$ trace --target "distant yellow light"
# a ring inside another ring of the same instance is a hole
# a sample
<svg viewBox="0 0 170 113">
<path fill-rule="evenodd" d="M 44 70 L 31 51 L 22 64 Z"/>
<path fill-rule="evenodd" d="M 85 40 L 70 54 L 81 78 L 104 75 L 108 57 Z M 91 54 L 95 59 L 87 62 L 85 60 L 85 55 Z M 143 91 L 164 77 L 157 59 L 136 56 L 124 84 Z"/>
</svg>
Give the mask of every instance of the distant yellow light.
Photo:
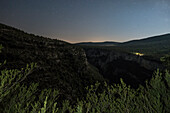
<svg viewBox="0 0 170 113">
<path fill-rule="evenodd" d="M 139 56 L 143 56 L 145 54 L 139 53 L 134 53 L 134 54 Z"/>
</svg>

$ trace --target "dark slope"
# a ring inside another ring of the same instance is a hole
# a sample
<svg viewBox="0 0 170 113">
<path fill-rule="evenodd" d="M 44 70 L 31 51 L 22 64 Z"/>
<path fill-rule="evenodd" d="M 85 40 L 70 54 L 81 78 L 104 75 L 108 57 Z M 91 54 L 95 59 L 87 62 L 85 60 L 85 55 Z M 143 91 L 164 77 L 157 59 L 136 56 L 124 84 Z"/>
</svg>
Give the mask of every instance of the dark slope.
<svg viewBox="0 0 170 113">
<path fill-rule="evenodd" d="M 29 84 L 33 82 L 39 82 L 39 88 L 40 90 L 44 88 L 56 88 L 60 90 L 61 96 L 59 96 L 65 99 L 69 99 L 70 100 L 78 98 L 76 97 L 81 97 L 85 94 L 84 89 L 87 86 L 96 82 L 97 81 L 101 81 L 103 80 L 101 76 L 93 66 L 93 68 L 88 64 L 84 50 L 79 47 L 60 40 L 54 40 L 47 38 L 42 37 L 33 35 L 34 34 L 29 34 L 17 29 L 1 24 L 0 25 L 0 44 L 2 44 L 4 48 L 3 49 L 1 54 L 0 55 L 1 57 L 0 62 L 7 60 L 7 64 L 5 68 L 20 68 L 25 67 L 27 63 L 36 62 L 38 66 L 37 67 L 35 71 L 30 75 L 28 77 L 26 81 L 25 82 Z"/>
<path fill-rule="evenodd" d="M 145 56 L 151 56 L 151 57 L 159 60 L 159 59 L 165 55 L 170 53 L 170 34 L 166 34 L 164 35 L 156 36 L 144 39 L 131 41 L 127 42 L 124 43 L 119 46 L 121 49 L 124 49 L 129 52 L 139 52 L 145 54 Z"/>
<path fill-rule="evenodd" d="M 122 45 L 136 45 L 143 44 L 144 45 L 149 44 L 153 45 L 151 44 L 169 44 L 170 42 L 170 34 L 165 34 L 163 35 L 155 36 L 147 38 L 136 40 L 134 40 L 122 43 Z"/>
</svg>

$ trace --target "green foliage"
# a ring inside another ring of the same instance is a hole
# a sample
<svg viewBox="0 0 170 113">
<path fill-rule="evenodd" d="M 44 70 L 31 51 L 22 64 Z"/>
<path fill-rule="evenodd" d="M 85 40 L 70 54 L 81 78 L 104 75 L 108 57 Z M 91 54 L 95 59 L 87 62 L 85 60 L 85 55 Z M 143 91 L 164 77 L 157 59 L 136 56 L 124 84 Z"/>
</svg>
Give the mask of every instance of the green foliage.
<svg viewBox="0 0 170 113">
<path fill-rule="evenodd" d="M 36 92 L 37 85 L 39 84 L 32 84 L 29 86 L 25 86 L 27 85 L 22 84 L 22 82 L 33 70 L 33 68 L 37 65 L 33 63 L 30 63 L 32 64 L 26 66 L 26 68 L 22 68 L 21 70 L 16 69 L 6 70 L 8 69 L 1 70 L 0 81 L 0 109 L 1 113 L 2 111 L 7 113 L 14 112 L 18 112 L 22 113 L 26 110 L 29 110 L 30 101 L 31 103 L 35 98 L 36 97 L 32 95 Z M 5 65 L 5 63 L 2 64 Z"/>
<path fill-rule="evenodd" d="M 21 82 L 31 73 L 33 69 L 33 68 L 37 65 L 33 63 L 29 65 L 26 65 L 28 66 L 24 69 L 23 67 L 21 70 L 15 69 L 10 70 L 4 69 L 6 70 L 1 70 L 0 81 L 0 102 L 2 101 L 5 96 L 9 94 L 11 90 L 16 89 L 17 89 L 18 86 L 20 82 Z M 5 63 L 6 62 L 2 63 L 5 64 Z"/>
<path fill-rule="evenodd" d="M 31 104 L 32 108 L 32 112 L 31 110 L 32 113 L 36 112 L 45 113 L 50 111 L 54 111 L 53 112 L 58 110 L 58 108 L 56 108 L 57 102 L 56 104 L 57 97 L 58 99 L 58 94 L 59 94 L 58 90 L 53 90 L 53 91 L 50 89 L 47 90 L 46 88 L 45 91 L 44 89 L 38 97 L 40 98 L 36 101 L 35 100 L 33 104 Z"/>
<path fill-rule="evenodd" d="M 64 100 L 62 103 L 62 107 L 60 111 L 62 113 L 64 113 L 68 111 L 71 113 L 73 113 L 74 110 L 70 104 L 71 103 L 67 100 Z"/>
<path fill-rule="evenodd" d="M 40 94 L 41 95 L 37 95 L 38 91 L 37 88 L 38 87 L 38 83 L 33 83 L 30 85 L 25 85 L 23 82 L 30 73 L 32 73 L 34 68 L 36 67 L 36 64 L 35 63 L 31 63 L 31 64 L 26 66 L 26 68 L 21 68 L 21 70 L 15 69 L 9 69 L 11 70 L 3 69 L 1 70 L 0 81 L 0 112 L 3 113 L 27 113 L 25 112 L 32 113 L 38 112 L 41 113 L 46 113 L 50 111 L 53 111 L 53 113 L 58 111 L 58 108 L 55 106 L 57 105 L 56 101 L 59 93 L 58 90 L 46 89 L 42 90 Z M 1 67 L 6 64 L 6 60 L 3 64 L 0 64 Z M 39 97 L 38 101 L 37 98 L 37 97 Z"/>
<path fill-rule="evenodd" d="M 169 71 L 170 69 L 170 55 L 165 55 L 163 58 L 162 56 L 160 60 L 164 63 L 164 64 Z"/>
<path fill-rule="evenodd" d="M 93 85 L 90 86 L 90 88 L 85 88 L 88 90 L 87 97 L 82 101 L 78 101 L 80 102 L 75 109 L 79 110 L 83 109 L 83 113 L 99 113 L 104 112 L 111 113 L 118 112 L 125 113 L 148 112 L 152 112 L 163 113 L 170 112 L 170 95 L 170 91 L 169 87 L 170 81 L 170 75 L 168 71 L 166 71 L 165 75 L 164 75 L 157 70 L 154 74 L 153 78 L 151 79 L 149 83 L 147 83 L 146 88 L 142 86 L 135 90 L 136 89 L 131 89 L 130 86 L 126 86 L 126 85 L 121 78 L 121 84 L 118 84 L 113 86 L 109 86 L 105 83 L 104 91 L 102 92 L 96 92 L 99 88 L 100 83 L 96 83 L 93 87 Z"/>
<path fill-rule="evenodd" d="M 82 106 L 78 105 L 77 108 L 77 112 L 75 113 L 82 113 Z"/>
<path fill-rule="evenodd" d="M 13 94 L 9 94 L 5 99 L 5 101 L 3 101 L 4 107 L 5 107 L 3 111 L 7 113 L 12 113 L 10 112 L 18 113 L 16 112 L 22 113 L 26 113 L 24 112 L 29 111 L 30 107 L 30 104 L 35 100 L 35 96 L 34 94 L 36 91 L 36 87 L 37 89 L 38 84 L 33 84 L 28 87 L 23 85 L 21 87 L 19 84 L 17 90 L 16 88 L 14 92 L 10 92 Z"/>
<path fill-rule="evenodd" d="M 31 65 L 26 65 L 28 66 L 24 69 L 23 67 L 21 70 L 13 69 L 9 70 L 5 69 L 6 70 L 1 70 L 0 81 L 0 112 L 9 113 L 24 113 L 28 112 L 33 113 L 37 112 L 40 113 L 46 113 L 50 111 L 57 112 L 58 110 L 56 101 L 59 93 L 58 90 L 46 89 L 42 90 L 40 94 L 40 95 L 37 96 L 36 93 L 38 92 L 37 87 L 38 87 L 38 83 L 32 83 L 32 84 L 28 86 L 22 83 L 22 82 L 33 70 L 33 69 L 36 65 L 32 63 Z M 38 97 L 39 99 L 37 100 L 36 98 Z"/>
</svg>

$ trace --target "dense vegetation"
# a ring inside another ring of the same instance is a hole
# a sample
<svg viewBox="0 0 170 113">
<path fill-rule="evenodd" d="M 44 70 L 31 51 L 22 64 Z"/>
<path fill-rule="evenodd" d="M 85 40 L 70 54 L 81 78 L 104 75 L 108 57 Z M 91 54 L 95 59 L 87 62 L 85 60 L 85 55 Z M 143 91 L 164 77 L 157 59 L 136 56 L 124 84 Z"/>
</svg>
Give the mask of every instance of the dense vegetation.
<svg viewBox="0 0 170 113">
<path fill-rule="evenodd" d="M 166 113 L 170 112 L 170 74 L 168 70 L 161 72 L 159 70 L 155 71 L 151 80 L 149 80 L 145 83 L 145 87 L 140 85 L 140 88 L 134 89 L 124 83 L 124 79 L 120 79 L 120 84 L 115 84 L 111 85 L 103 81 L 105 81 L 96 68 L 88 63 L 84 52 L 81 48 L 62 41 L 45 38 L 29 34 L 11 27 L 0 24 L 0 42 L 3 46 L 0 46 L 1 53 L 0 76 L 0 113 L 63 113 L 67 112 L 74 113 L 106 113 L 123 112 L 127 113 L 132 112 L 159 112 Z M 170 69 L 169 58 L 169 55 L 161 58 L 167 69 Z"/>
<path fill-rule="evenodd" d="M 8 70 L 1 70 L 0 82 L 1 80 L 0 89 L 0 112 L 7 113 L 27 113 L 25 112 L 32 113 L 53 113 L 62 112 L 60 113 L 68 112 L 73 113 L 71 112 L 80 113 L 100 113 L 105 112 L 110 113 L 119 112 L 123 113 L 123 112 L 127 113 L 132 112 L 150 112 L 165 113 L 170 112 L 170 103 L 169 105 L 170 97 L 170 74 L 167 70 L 164 75 L 157 70 L 154 74 L 153 78 L 148 82 L 146 82 L 146 89 L 142 86 L 135 90 L 130 88 L 131 87 L 126 85 L 121 78 L 121 84 L 111 85 L 111 86 L 106 83 L 100 87 L 100 83 L 97 82 L 95 85 L 91 85 L 90 87 L 86 87 L 87 92 L 86 97 L 81 99 L 76 101 L 78 102 L 74 105 L 70 105 L 70 101 L 64 99 L 62 106 L 58 107 L 57 103 L 59 96 L 59 90 L 46 89 L 42 90 L 39 96 L 36 96 L 38 83 L 33 83 L 27 86 L 22 83 L 23 79 L 25 79 L 31 72 L 35 68 L 36 64 L 31 63 L 33 64 L 27 65 L 26 69 L 22 68 L 21 70 L 14 69 Z M 1 66 L 6 64 L 4 62 Z M 105 90 L 101 90 L 101 88 L 104 89 Z"/>
</svg>

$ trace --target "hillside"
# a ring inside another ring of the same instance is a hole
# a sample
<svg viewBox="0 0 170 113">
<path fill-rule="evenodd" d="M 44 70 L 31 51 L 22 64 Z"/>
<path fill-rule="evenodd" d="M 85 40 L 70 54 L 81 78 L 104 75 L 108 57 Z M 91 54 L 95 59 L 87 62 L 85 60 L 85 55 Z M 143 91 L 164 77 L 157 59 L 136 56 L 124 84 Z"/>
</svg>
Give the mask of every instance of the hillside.
<svg viewBox="0 0 170 113">
<path fill-rule="evenodd" d="M 120 48 L 126 48 L 126 51 L 133 52 L 138 52 L 143 53 L 148 56 L 150 56 L 154 58 L 154 57 L 158 59 L 161 57 L 165 56 L 165 55 L 170 53 L 170 34 L 166 34 L 164 35 L 156 36 L 143 39 L 139 40 L 137 40 L 126 42 L 122 44 L 121 44 Z"/>
<path fill-rule="evenodd" d="M 0 55 L 1 57 L 0 62 L 7 61 L 7 63 L 4 68 L 14 69 L 17 68 L 22 68 L 29 64 L 33 62 L 37 63 L 37 69 L 24 81 L 28 84 L 34 83 L 39 83 L 39 90 L 46 88 L 52 88 L 59 89 L 61 94 L 60 98 L 69 99 L 67 100 L 77 99 L 77 97 L 81 97 L 85 95 L 84 88 L 90 84 L 92 84 L 98 81 L 103 81 L 102 77 L 95 68 L 90 65 L 87 61 L 86 56 L 84 50 L 77 46 L 68 43 L 63 41 L 46 38 L 26 33 L 22 31 L 2 24 L 0 24 L 0 43 L 3 47 L 2 52 Z"/>
<path fill-rule="evenodd" d="M 137 40 L 133 40 L 122 43 L 124 45 L 131 45 L 146 44 L 152 44 L 150 45 L 155 44 L 168 44 L 170 40 L 170 34 L 165 34 L 163 35 L 155 36 L 147 38 Z"/>
<path fill-rule="evenodd" d="M 151 37 L 138 40 L 132 40 L 127 42 L 119 43 L 113 42 L 114 46 L 111 45 L 109 46 L 104 45 L 102 42 L 95 44 L 93 44 L 93 46 L 90 44 L 86 43 L 79 43 L 79 45 L 83 46 L 87 46 L 89 47 L 92 46 L 91 48 L 100 48 L 116 50 L 121 51 L 132 53 L 137 52 L 144 54 L 146 56 L 152 57 L 151 58 L 151 59 L 155 59 L 159 60 L 160 58 L 161 57 L 165 55 L 170 53 L 170 34 L 163 34 L 165 35 L 155 36 Z M 86 47 L 84 47 L 86 48 L 88 48 Z"/>
</svg>

